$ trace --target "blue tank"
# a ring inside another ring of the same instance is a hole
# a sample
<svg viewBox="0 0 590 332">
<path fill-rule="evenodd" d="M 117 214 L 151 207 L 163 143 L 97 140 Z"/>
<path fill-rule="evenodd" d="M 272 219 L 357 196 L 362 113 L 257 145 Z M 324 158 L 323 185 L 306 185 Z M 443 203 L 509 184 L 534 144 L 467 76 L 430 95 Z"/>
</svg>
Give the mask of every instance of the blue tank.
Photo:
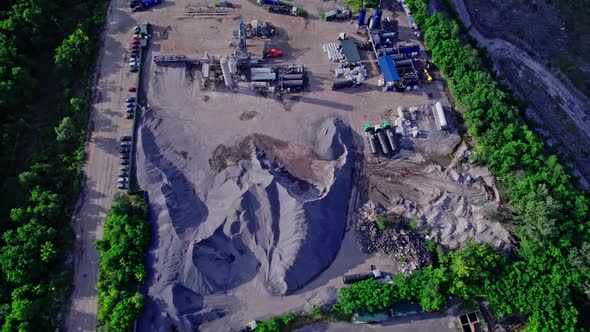
<svg viewBox="0 0 590 332">
<path fill-rule="evenodd" d="M 359 13 L 358 23 L 357 23 L 359 27 L 364 26 L 365 22 L 366 15 L 366 11 L 363 7 Z"/>
<path fill-rule="evenodd" d="M 374 27 L 379 29 L 381 20 L 382 15 L 382 11 L 381 9 L 377 9 L 374 16 Z"/>
</svg>

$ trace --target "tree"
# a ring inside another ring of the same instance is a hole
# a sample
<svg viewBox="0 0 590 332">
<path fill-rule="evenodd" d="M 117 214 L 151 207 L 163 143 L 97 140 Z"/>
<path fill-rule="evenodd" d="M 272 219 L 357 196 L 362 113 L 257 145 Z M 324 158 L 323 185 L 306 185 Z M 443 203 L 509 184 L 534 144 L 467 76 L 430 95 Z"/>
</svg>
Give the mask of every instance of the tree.
<svg viewBox="0 0 590 332">
<path fill-rule="evenodd" d="M 67 141 L 71 139 L 76 136 L 76 127 L 74 121 L 69 117 L 64 117 L 60 123 L 58 127 L 55 128 L 55 132 L 57 136 L 57 140 L 60 141 Z"/>
<path fill-rule="evenodd" d="M 530 193 L 525 201 L 517 205 L 516 209 L 517 213 L 516 219 L 518 226 L 515 233 L 521 238 L 521 245 L 520 252 L 525 256 L 535 255 L 538 252 L 543 250 L 553 240 L 559 235 L 559 230 L 557 223 L 559 212 L 561 208 L 560 204 L 551 197 L 545 185 L 540 185 L 535 192 Z"/>
<path fill-rule="evenodd" d="M 62 44 L 56 49 L 55 62 L 57 69 L 63 74 L 69 74 L 82 69 L 81 67 L 87 59 L 91 49 L 90 46 L 90 39 L 82 28 L 78 27 L 68 38 L 64 40 Z"/>
</svg>

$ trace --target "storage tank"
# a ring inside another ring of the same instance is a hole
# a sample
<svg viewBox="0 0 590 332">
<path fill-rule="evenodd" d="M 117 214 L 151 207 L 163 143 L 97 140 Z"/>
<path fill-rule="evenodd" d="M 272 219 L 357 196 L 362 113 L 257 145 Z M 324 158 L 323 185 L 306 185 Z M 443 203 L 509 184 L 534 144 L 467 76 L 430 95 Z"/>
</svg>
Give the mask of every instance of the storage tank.
<svg viewBox="0 0 590 332">
<path fill-rule="evenodd" d="M 390 152 L 387 141 L 385 135 L 383 131 L 379 126 L 375 126 L 375 132 L 379 141 L 382 151 L 384 155 L 388 155 Z"/>
<path fill-rule="evenodd" d="M 252 82 L 250 83 L 250 87 L 252 90 L 256 89 L 267 88 L 269 87 L 269 83 L 267 82 Z"/>
<path fill-rule="evenodd" d="M 370 149 L 372 154 L 376 154 L 377 152 L 377 147 L 376 149 L 374 130 L 373 126 L 368 123 L 364 125 L 364 129 L 367 139 L 368 140 Z"/>
<path fill-rule="evenodd" d="M 382 38 L 395 38 L 396 34 L 395 32 L 386 32 L 381 35 Z"/>
<path fill-rule="evenodd" d="M 303 74 L 286 74 L 282 76 L 283 80 L 303 80 Z"/>
<path fill-rule="evenodd" d="M 435 105 L 435 117 L 440 130 L 447 129 L 448 125 L 442 104 L 438 101 Z"/>
<path fill-rule="evenodd" d="M 382 15 L 382 11 L 381 9 L 377 9 L 374 16 L 374 22 L 375 28 L 379 28 L 380 26 Z"/>
<path fill-rule="evenodd" d="M 395 134 L 394 128 L 392 128 L 391 124 L 389 121 L 385 121 L 382 123 L 382 127 L 385 131 L 388 140 L 391 147 L 391 150 L 392 154 L 396 154 L 399 149 L 396 139 Z"/>
<path fill-rule="evenodd" d="M 364 26 L 365 24 L 366 13 L 366 9 L 361 9 L 359 13 L 358 24 L 357 22 L 358 27 Z"/>
<path fill-rule="evenodd" d="M 303 80 L 286 80 L 282 82 L 282 86 L 285 87 L 302 87 L 303 85 Z"/>
</svg>

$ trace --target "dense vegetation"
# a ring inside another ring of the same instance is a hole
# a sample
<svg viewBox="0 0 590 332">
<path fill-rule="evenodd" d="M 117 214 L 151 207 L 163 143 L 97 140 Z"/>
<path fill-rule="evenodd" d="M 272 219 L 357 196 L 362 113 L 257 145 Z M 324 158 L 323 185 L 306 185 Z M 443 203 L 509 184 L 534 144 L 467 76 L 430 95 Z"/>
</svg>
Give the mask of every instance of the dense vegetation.
<svg viewBox="0 0 590 332">
<path fill-rule="evenodd" d="M 416 271 L 408 276 L 400 274 L 394 275 L 392 283 L 381 283 L 373 279 L 358 282 L 347 288 L 341 289 L 338 301 L 333 309 L 348 317 L 355 312 L 373 312 L 390 308 L 394 303 L 402 301 L 417 301 L 427 311 L 443 309 L 446 301 L 449 297 L 471 300 L 484 296 L 486 284 L 496 279 L 505 261 L 505 257 L 497 253 L 493 247 L 469 242 L 463 248 L 438 257 L 438 263 Z"/>
<path fill-rule="evenodd" d="M 150 225 L 148 219 L 148 207 L 142 198 L 138 196 L 128 196 L 120 194 L 115 197 L 113 204 L 105 222 L 103 239 L 96 242 L 96 248 L 101 251 L 99 266 L 99 281 L 97 287 L 99 294 L 98 330 L 111 331 L 132 331 L 134 320 L 143 314 L 143 295 L 138 292 L 138 283 L 143 282 L 147 274 L 144 264 L 145 253 L 150 241 Z"/>
<path fill-rule="evenodd" d="M 0 325 L 3 331 L 51 331 L 60 325 L 70 288 L 70 269 L 66 262 L 73 238 L 69 223 L 80 185 L 80 172 L 84 157 L 83 143 L 91 95 L 90 90 L 100 30 L 104 22 L 107 1 L 35 0 L 11 0 L 0 3 L 0 175 L 0 185 L 4 193 L 0 208 Z"/>
</svg>

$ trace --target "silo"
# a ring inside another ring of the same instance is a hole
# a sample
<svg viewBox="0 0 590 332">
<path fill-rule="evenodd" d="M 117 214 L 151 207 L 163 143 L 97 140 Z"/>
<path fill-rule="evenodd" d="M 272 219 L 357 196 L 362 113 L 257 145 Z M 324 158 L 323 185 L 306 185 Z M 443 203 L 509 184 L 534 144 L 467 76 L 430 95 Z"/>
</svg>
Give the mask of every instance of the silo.
<svg viewBox="0 0 590 332">
<path fill-rule="evenodd" d="M 359 13 L 358 24 L 357 22 L 358 27 L 364 26 L 365 24 L 366 13 L 366 9 L 363 8 Z"/>
<path fill-rule="evenodd" d="M 377 9 L 374 16 L 374 21 L 375 29 L 380 27 L 381 19 L 382 15 L 382 11 L 381 9 Z"/>
<path fill-rule="evenodd" d="M 388 143 L 386 139 L 385 135 L 383 131 L 380 126 L 375 126 L 375 131 L 381 147 L 382 151 L 384 155 L 388 155 L 390 151 L 389 150 Z"/>
<path fill-rule="evenodd" d="M 395 134 L 390 122 L 389 121 L 385 121 L 382 123 L 382 127 L 385 131 L 388 140 L 391 147 L 391 151 L 393 155 L 396 153 L 398 149 L 397 140 L 396 142 Z"/>
</svg>

